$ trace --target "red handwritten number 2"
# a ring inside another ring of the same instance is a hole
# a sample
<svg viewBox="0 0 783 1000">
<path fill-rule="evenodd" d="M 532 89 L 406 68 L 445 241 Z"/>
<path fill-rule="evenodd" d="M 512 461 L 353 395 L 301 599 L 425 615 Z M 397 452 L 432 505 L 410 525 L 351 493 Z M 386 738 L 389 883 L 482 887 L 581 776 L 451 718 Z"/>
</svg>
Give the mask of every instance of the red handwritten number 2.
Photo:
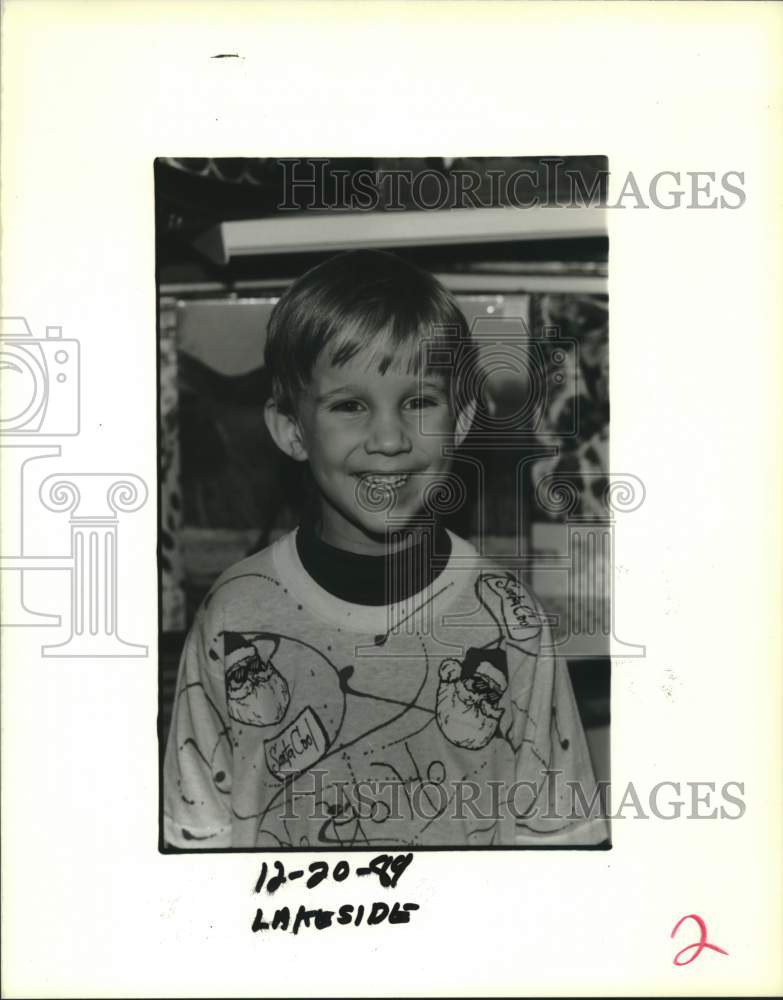
<svg viewBox="0 0 783 1000">
<path fill-rule="evenodd" d="M 702 918 L 695 914 L 690 914 L 683 917 L 677 922 L 672 931 L 670 937 L 673 938 L 684 921 L 693 919 L 699 926 L 699 940 L 685 947 L 674 956 L 673 964 L 677 966 L 683 966 L 688 964 L 698 957 L 706 947 L 727 956 L 727 951 L 707 941 L 707 931 L 706 926 Z M 693 954 L 688 958 L 684 958 L 685 954 L 693 949 Z"/>
</svg>

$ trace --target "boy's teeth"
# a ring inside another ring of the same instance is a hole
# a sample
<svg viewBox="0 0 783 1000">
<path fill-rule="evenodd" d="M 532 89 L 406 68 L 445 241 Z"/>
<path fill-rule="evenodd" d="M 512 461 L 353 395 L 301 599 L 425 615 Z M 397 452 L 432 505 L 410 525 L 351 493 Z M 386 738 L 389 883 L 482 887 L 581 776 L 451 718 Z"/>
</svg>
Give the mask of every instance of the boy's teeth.
<svg viewBox="0 0 783 1000">
<path fill-rule="evenodd" d="M 402 485 L 408 478 L 407 474 L 403 475 L 365 475 L 362 479 L 371 484 L 397 486 Z"/>
</svg>

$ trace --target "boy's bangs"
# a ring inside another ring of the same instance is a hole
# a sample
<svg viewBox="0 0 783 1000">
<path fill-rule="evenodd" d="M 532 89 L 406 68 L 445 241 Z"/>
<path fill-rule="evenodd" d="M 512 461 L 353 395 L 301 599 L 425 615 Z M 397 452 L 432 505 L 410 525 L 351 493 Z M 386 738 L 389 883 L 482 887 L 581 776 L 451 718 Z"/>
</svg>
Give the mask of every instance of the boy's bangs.
<svg viewBox="0 0 783 1000">
<path fill-rule="evenodd" d="M 357 323 L 351 329 L 341 332 L 331 347 L 330 360 L 336 366 L 342 366 L 358 356 L 364 360 L 368 370 L 374 370 L 384 375 L 388 370 L 408 374 L 418 374 L 422 371 L 436 370 L 429 362 L 429 353 L 426 332 L 423 336 L 419 331 L 407 332 L 397 330 L 390 324 L 380 329 L 370 330 Z"/>
</svg>

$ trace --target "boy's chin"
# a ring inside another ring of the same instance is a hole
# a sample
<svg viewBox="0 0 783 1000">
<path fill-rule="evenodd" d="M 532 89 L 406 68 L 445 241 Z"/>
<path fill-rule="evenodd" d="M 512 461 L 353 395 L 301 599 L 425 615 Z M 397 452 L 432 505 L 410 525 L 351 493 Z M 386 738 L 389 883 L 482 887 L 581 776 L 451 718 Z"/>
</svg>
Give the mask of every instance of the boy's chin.
<svg viewBox="0 0 783 1000">
<path fill-rule="evenodd" d="M 387 542 L 396 536 L 402 535 L 406 536 L 419 535 L 431 522 L 431 516 L 427 517 L 422 510 L 413 507 L 408 510 L 399 509 L 394 516 L 380 515 L 376 518 L 362 519 L 362 529 L 374 537 Z"/>
<path fill-rule="evenodd" d="M 409 522 L 396 522 L 381 521 L 362 525 L 362 532 L 370 542 L 385 546 L 398 543 L 402 539 L 410 538 L 420 533 L 421 527 Z"/>
<path fill-rule="evenodd" d="M 339 548 L 354 548 L 358 551 L 368 551 L 375 550 L 379 554 L 392 548 L 404 548 L 415 540 L 424 526 L 419 522 L 412 520 L 391 521 L 379 517 L 374 519 L 365 518 L 355 521 L 347 532 L 344 527 L 330 530 L 328 523 L 323 524 L 322 535 L 323 540 Z"/>
</svg>

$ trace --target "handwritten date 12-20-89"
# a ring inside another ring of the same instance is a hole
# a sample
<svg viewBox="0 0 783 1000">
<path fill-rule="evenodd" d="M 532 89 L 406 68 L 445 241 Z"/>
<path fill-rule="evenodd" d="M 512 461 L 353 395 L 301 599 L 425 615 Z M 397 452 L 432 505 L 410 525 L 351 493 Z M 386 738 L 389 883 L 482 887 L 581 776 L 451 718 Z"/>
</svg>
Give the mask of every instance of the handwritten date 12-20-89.
<svg viewBox="0 0 783 1000">
<path fill-rule="evenodd" d="M 409 923 L 410 912 L 420 908 L 416 903 L 389 903 L 378 901 L 369 906 L 348 904 L 340 905 L 336 911 L 321 908 L 307 909 L 303 904 L 298 907 L 292 921 L 290 908 L 286 906 L 278 907 L 269 920 L 264 919 L 263 909 L 257 909 L 252 925 L 253 932 L 271 929 L 290 930 L 296 935 L 302 926 L 323 929 L 335 925 L 360 925 L 364 920 L 368 925 Z M 302 884 L 311 890 L 330 876 L 330 865 L 324 861 L 314 861 L 306 869 L 295 869 L 287 872 L 281 861 L 273 861 L 274 874 L 270 875 L 270 867 L 263 861 L 254 892 L 260 894 L 265 887 L 269 896 L 278 891 L 284 884 L 308 877 Z M 381 854 L 372 859 L 369 864 L 355 869 L 355 876 L 375 875 L 382 887 L 394 889 L 412 860 L 412 853 L 397 855 Z M 346 860 L 338 860 L 331 869 L 331 878 L 338 883 L 346 880 L 352 872 Z"/>
</svg>

